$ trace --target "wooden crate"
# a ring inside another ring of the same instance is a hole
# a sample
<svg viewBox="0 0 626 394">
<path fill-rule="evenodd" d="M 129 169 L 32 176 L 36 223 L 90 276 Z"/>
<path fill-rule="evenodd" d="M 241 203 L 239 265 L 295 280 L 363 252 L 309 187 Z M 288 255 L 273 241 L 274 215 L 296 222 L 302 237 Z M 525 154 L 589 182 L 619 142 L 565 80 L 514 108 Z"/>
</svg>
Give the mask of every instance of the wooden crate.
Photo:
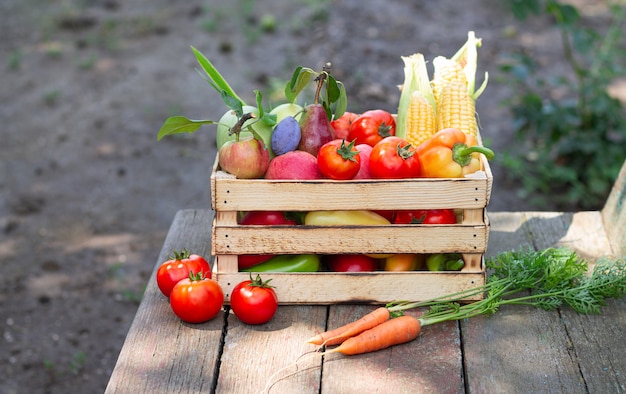
<svg viewBox="0 0 626 394">
<path fill-rule="evenodd" d="M 267 273 L 261 276 L 265 279 L 271 278 L 281 304 L 330 304 L 346 302 L 384 303 L 396 300 L 424 300 L 468 289 L 485 283 L 484 255 L 488 242 L 489 224 L 486 208 L 490 198 L 493 179 L 488 162 L 483 158 L 483 171 L 458 179 L 353 180 L 348 181 L 318 180 L 295 181 L 291 180 L 239 179 L 218 169 L 216 158 L 211 177 L 211 202 L 215 215 L 212 232 L 213 274 L 224 290 L 227 304 L 234 285 L 249 278 L 249 274 L 237 272 L 237 254 L 274 254 L 419 253 L 458 252 L 463 254 L 466 266 L 459 272 L 430 272 L 426 271 L 349 273 L 317 272 L 313 273 Z M 371 210 L 382 209 L 438 209 L 453 208 L 462 211 L 462 222 L 454 225 L 402 225 L 329 227 L 307 226 L 242 226 L 237 224 L 237 212 L 268 210 L 292 211 L 345 210 L 358 209 Z M 471 301 L 481 298 L 477 296 L 465 300 Z"/>
</svg>

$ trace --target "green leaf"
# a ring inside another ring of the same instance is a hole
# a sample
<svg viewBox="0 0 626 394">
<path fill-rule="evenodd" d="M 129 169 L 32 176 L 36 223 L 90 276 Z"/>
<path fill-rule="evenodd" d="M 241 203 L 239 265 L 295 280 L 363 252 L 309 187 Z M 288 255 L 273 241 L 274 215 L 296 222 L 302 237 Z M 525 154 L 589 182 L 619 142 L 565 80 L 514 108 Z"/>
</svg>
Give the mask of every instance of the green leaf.
<svg viewBox="0 0 626 394">
<path fill-rule="evenodd" d="M 335 102 L 339 99 L 340 93 L 340 89 L 336 80 L 332 75 L 328 74 L 327 76 L 326 83 L 326 97 L 330 105 L 331 104 Z"/>
<path fill-rule="evenodd" d="M 223 101 L 230 110 L 234 111 L 238 118 L 240 118 L 243 114 L 243 103 L 238 99 L 229 94 L 227 91 L 223 90 L 221 92 L 221 97 Z"/>
<path fill-rule="evenodd" d="M 183 116 L 175 116 L 167 119 L 159 130 L 157 138 L 160 140 L 164 137 L 170 135 L 184 133 L 192 133 L 199 129 L 202 125 L 209 124 L 213 124 L 218 123 L 211 120 L 192 120 L 187 118 Z"/>
<path fill-rule="evenodd" d="M 289 103 L 295 103 L 298 96 L 301 92 L 309 83 L 312 77 L 318 74 L 312 69 L 299 66 L 295 70 L 290 81 L 287 84 L 285 88 L 285 95 Z"/>
<path fill-rule="evenodd" d="M 347 95 L 344 84 L 343 83 L 338 81 L 337 84 L 339 85 L 340 89 L 340 94 L 336 102 L 336 104 L 334 114 L 335 119 L 339 118 L 340 117 L 344 114 L 347 109 Z"/>
<path fill-rule="evenodd" d="M 258 90 L 254 90 L 255 95 L 256 99 L 256 104 L 259 111 L 259 117 L 261 121 L 265 124 L 269 126 L 275 126 L 277 117 L 275 114 L 271 114 L 265 111 L 263 107 L 262 102 L 263 97 L 261 92 Z"/>
<path fill-rule="evenodd" d="M 264 114 L 264 109 L 262 103 L 263 96 L 262 95 L 261 91 L 257 89 L 254 90 L 256 100 L 256 104 L 259 112 L 259 118 L 263 118 Z"/>
<path fill-rule="evenodd" d="M 235 98 L 240 101 L 243 106 L 246 103 L 236 94 L 232 88 L 211 62 L 198 50 L 192 46 L 191 48 L 198 62 L 202 68 L 206 73 L 209 79 L 214 83 L 210 83 L 218 92 L 225 91 L 231 96 Z"/>
</svg>

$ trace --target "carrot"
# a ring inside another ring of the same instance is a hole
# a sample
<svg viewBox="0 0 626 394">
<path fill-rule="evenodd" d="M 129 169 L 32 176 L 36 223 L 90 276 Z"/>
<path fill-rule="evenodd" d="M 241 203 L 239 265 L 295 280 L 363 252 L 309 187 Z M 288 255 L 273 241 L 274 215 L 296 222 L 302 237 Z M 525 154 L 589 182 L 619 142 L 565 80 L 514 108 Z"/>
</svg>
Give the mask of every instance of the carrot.
<svg viewBox="0 0 626 394">
<path fill-rule="evenodd" d="M 307 343 L 318 345 L 336 345 L 341 343 L 351 337 L 359 334 L 364 331 L 372 328 L 388 320 L 390 315 L 389 310 L 385 307 L 380 307 L 367 314 L 358 320 L 352 322 L 345 325 L 317 335 L 308 340 Z"/>
<path fill-rule="evenodd" d="M 408 342 L 413 340 L 419 336 L 421 328 L 421 324 L 419 320 L 408 315 L 404 315 L 387 321 L 346 340 L 339 346 L 326 352 L 327 353 L 341 353 L 345 355 L 353 355 L 371 352 L 387 348 L 391 346 Z"/>
</svg>

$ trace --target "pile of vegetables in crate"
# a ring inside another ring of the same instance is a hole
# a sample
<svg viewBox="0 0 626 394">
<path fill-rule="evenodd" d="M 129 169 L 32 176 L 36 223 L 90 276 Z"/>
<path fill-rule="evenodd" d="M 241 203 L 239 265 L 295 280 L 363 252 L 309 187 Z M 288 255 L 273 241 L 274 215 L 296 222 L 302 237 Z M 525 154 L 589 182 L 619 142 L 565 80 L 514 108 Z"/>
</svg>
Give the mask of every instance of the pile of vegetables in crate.
<svg viewBox="0 0 626 394">
<path fill-rule="evenodd" d="M 320 72 L 298 66 L 285 88 L 285 102 L 266 112 L 262 104 L 262 94 L 256 90 L 256 106 L 250 106 L 241 99 L 204 55 L 193 49 L 207 80 L 220 94 L 228 109 L 219 121 L 193 120 L 180 116 L 168 118 L 159 132 L 158 139 L 171 134 L 195 131 L 205 124 L 217 124 L 218 169 L 240 179 L 257 179 L 340 182 L 365 182 L 369 179 L 461 178 L 484 170 L 484 163 L 495 154 L 482 145 L 475 114 L 475 101 L 485 88 L 488 79 L 476 90 L 477 47 L 482 43 L 469 31 L 467 41 L 452 58 L 438 57 L 433 60 L 434 74 L 430 79 L 423 54 L 403 57 L 405 75 L 396 116 L 382 109 L 372 109 L 359 114 L 348 112 L 345 87 L 332 76 L 329 64 Z M 331 353 L 350 355 L 371 352 L 413 340 L 418 337 L 423 327 L 443 322 L 493 314 L 503 305 L 530 305 L 549 310 L 568 305 L 580 313 L 598 313 L 608 299 L 626 295 L 626 260 L 599 260 L 590 272 L 589 264 L 574 252 L 563 248 L 549 248 L 541 251 L 508 251 L 487 260 L 485 265 L 490 271 L 483 285 L 423 301 L 393 301 L 352 323 L 315 336 L 307 342 L 320 347 L 313 357 Z M 437 253 L 426 255 L 413 254 L 357 255 L 338 254 L 321 256 L 314 254 L 237 254 L 238 271 L 249 272 L 250 279 L 237 284 L 230 295 L 231 309 L 242 321 L 249 324 L 261 324 L 273 318 L 279 300 L 270 285 L 257 273 L 335 271 L 413 271 L 423 269 L 431 271 L 460 270 L 465 265 L 461 254 L 455 253 Z M 392 210 L 381 207 L 377 210 L 318 211 L 298 212 L 264 211 L 238 212 L 237 226 L 362 226 L 419 224 L 444 226 L 458 223 L 459 209 Z M 201 322 L 213 318 L 224 304 L 224 295 L 208 269 L 208 264 L 194 265 L 177 255 L 174 261 L 165 262 L 157 275 L 160 290 L 168 297 L 176 315 L 187 322 Z M 315 86 L 314 101 L 306 106 L 297 103 L 298 95 L 311 83 Z M 415 307 L 421 311 L 417 318 L 402 313 Z M 196 317 L 197 310 L 204 310 L 204 315 Z"/>
<path fill-rule="evenodd" d="M 467 41 L 451 59 L 439 55 L 433 60 L 434 72 L 431 80 L 423 54 L 402 57 L 405 76 L 396 115 L 382 109 L 371 109 L 359 114 L 347 112 L 348 102 L 345 86 L 333 77 L 329 63 L 319 73 L 307 67 L 297 67 L 284 89 L 285 101 L 268 111 L 263 107 L 263 95 L 257 90 L 255 107 L 242 100 L 208 59 L 196 49 L 192 48 L 206 79 L 220 94 L 228 109 L 219 121 L 205 120 L 191 120 L 183 116 L 175 116 L 166 120 L 158 134 L 159 139 L 172 134 L 195 131 L 205 124 L 217 124 L 218 169 L 241 179 L 360 181 L 371 179 L 459 178 L 484 170 L 483 162 L 495 154 L 481 144 L 475 113 L 475 101 L 486 87 L 487 73 L 480 88 L 476 89 L 477 49 L 482 43 L 469 31 Z M 438 253 L 434 254 L 335 255 L 239 255 L 239 270 L 259 272 L 370 271 L 461 270 L 465 264 L 459 253 Z M 296 212 L 256 211 L 242 213 L 239 218 L 240 225 L 299 225 L 322 226 L 409 224 L 444 225 L 460 223 L 462 211 L 453 209 L 389 210 L 383 206 L 375 211 L 367 210 Z M 299 95 L 312 84 L 315 92 L 312 104 L 298 104 Z"/>
</svg>

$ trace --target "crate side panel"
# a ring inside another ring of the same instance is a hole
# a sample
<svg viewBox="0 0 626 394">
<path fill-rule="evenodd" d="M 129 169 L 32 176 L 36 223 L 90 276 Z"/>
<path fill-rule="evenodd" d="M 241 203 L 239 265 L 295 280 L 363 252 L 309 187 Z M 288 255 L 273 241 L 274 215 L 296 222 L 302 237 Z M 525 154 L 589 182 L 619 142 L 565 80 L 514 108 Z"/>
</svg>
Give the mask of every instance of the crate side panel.
<svg viewBox="0 0 626 394">
<path fill-rule="evenodd" d="M 425 225 L 421 226 L 409 225 L 393 225 L 389 226 L 344 226 L 322 227 L 300 226 L 281 227 L 265 226 L 215 226 L 212 240 L 214 254 L 289 254 L 312 253 L 323 254 L 356 253 L 434 253 L 441 252 L 484 253 L 487 245 L 487 227 L 483 225 L 474 226 L 466 225 Z"/>
<path fill-rule="evenodd" d="M 483 208 L 487 205 L 488 193 L 488 182 L 486 178 L 478 179 L 467 178 L 457 179 L 436 179 L 344 181 L 283 181 L 249 180 L 215 177 L 214 210 L 234 210 L 238 211 L 265 210 L 302 211 L 356 209 L 372 210 L 379 209 L 435 209 L 444 208 L 477 209 Z"/>
<path fill-rule="evenodd" d="M 264 273 L 263 280 L 272 279 L 280 304 L 317 304 L 354 303 L 386 303 L 396 300 L 420 301 L 443 296 L 479 286 L 485 284 L 485 273 L 465 273 L 405 272 L 392 273 L 386 272 L 382 273 L 341 274 L 333 273 Z M 249 279 L 247 273 L 218 273 L 215 278 L 224 290 L 226 302 L 230 302 L 230 295 L 235 285 L 244 280 Z M 481 294 L 465 299 L 465 301 L 474 301 L 482 298 Z"/>
</svg>

